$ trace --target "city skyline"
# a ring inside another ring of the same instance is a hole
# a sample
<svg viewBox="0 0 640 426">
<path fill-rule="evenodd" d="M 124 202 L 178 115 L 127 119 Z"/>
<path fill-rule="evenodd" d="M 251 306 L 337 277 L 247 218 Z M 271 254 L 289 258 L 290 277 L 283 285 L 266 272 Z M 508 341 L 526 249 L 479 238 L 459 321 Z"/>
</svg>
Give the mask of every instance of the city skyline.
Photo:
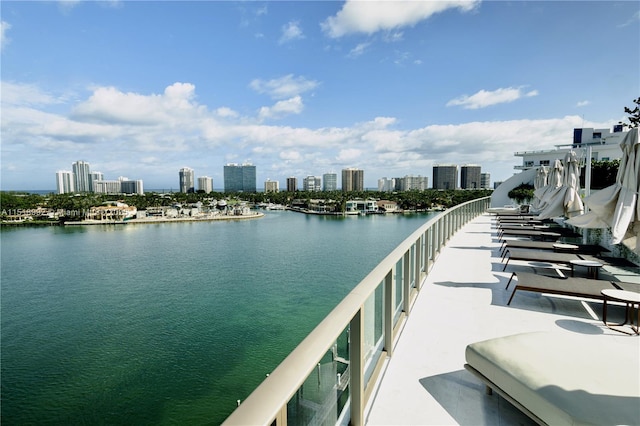
<svg viewBox="0 0 640 426">
<path fill-rule="evenodd" d="M 49 170 L 65 170 L 71 162 L 101 153 L 93 165 L 107 175 L 142 175 L 148 188 L 176 188 L 175 172 L 186 163 L 220 187 L 224 176 L 219 164 L 252 162 L 258 169 L 257 181 L 277 180 L 283 183 L 288 176 L 320 176 L 327 171 L 353 167 L 366 170 L 364 187 L 374 188 L 379 177 L 413 175 L 431 176 L 434 165 L 445 163 L 478 163 L 496 182 L 511 177 L 518 162 L 515 151 L 548 149 L 571 142 L 573 128 L 609 128 L 626 118 L 624 110 L 640 92 L 640 53 L 628 43 L 637 39 L 640 11 L 638 2 L 488 2 L 484 1 L 340 2 L 21 2 L 5 1 L 0 24 L 1 72 L 1 190 L 51 190 L 54 183 Z"/>
<path fill-rule="evenodd" d="M 481 173 L 481 165 L 464 164 L 460 165 L 453 164 L 439 165 L 434 165 L 433 185 L 429 186 L 427 176 L 406 174 L 402 176 L 386 177 L 377 177 L 377 187 L 371 187 L 363 186 L 364 178 L 364 170 L 353 168 L 346 168 L 341 170 L 342 179 L 340 189 L 344 191 L 359 190 L 376 190 L 384 192 L 396 190 L 423 189 L 452 189 L 456 188 L 469 189 L 471 185 L 462 178 L 458 179 L 456 174 L 459 168 L 462 174 L 465 169 L 474 169 L 475 182 L 479 184 L 481 174 L 490 175 L 486 173 Z M 185 165 L 178 170 L 177 192 L 195 192 L 197 183 L 197 189 L 207 192 L 217 191 L 230 192 L 244 192 L 244 186 L 250 181 L 249 192 L 262 191 L 279 191 L 280 181 L 267 178 L 261 187 L 256 177 L 256 169 L 255 165 L 248 163 L 243 164 L 229 163 L 223 166 L 226 175 L 227 185 L 223 183 L 223 187 L 214 187 L 212 177 L 205 175 L 197 175 L 195 170 Z M 73 171 L 59 170 L 54 173 L 57 193 L 103 192 L 91 189 L 92 181 L 103 181 L 104 177 L 102 172 L 91 170 L 91 163 L 84 160 L 78 160 L 72 164 L 74 171 L 82 166 L 87 176 L 87 187 L 83 190 L 75 190 L 82 176 Z M 291 176 L 286 178 L 283 186 L 288 191 L 298 190 L 309 191 L 332 191 L 338 189 L 337 174 L 329 171 L 321 176 L 306 175 L 301 179 L 302 187 L 298 185 L 299 177 Z M 455 168 L 454 177 L 448 181 L 456 181 L 453 188 L 439 186 L 435 171 L 441 168 Z M 381 182 L 385 187 L 397 181 L 400 186 L 381 190 Z M 105 182 L 131 181 L 127 178 L 120 176 L 117 180 L 110 180 Z M 148 191 L 161 190 L 173 190 L 173 186 L 169 188 L 155 188 Z M 247 166 L 250 170 L 249 175 L 245 175 L 242 171 Z M 143 179 L 130 182 L 139 182 L 142 186 Z M 481 189 L 484 186 L 472 186 Z"/>
</svg>

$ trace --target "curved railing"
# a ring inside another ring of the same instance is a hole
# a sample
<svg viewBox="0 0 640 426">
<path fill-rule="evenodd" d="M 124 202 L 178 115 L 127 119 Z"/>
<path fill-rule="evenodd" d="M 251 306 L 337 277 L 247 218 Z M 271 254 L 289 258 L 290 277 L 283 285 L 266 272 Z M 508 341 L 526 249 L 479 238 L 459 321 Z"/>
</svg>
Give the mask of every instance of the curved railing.
<svg viewBox="0 0 640 426">
<path fill-rule="evenodd" d="M 364 425 L 364 408 L 371 396 L 373 389 L 386 357 L 393 356 L 393 344 L 399 336 L 399 329 L 411 309 L 423 281 L 449 238 L 466 223 L 486 211 L 490 202 L 489 196 L 456 206 L 431 219 L 407 238 L 365 277 L 336 307 L 238 407 L 223 424 L 232 425 L 343 424 Z"/>
</svg>

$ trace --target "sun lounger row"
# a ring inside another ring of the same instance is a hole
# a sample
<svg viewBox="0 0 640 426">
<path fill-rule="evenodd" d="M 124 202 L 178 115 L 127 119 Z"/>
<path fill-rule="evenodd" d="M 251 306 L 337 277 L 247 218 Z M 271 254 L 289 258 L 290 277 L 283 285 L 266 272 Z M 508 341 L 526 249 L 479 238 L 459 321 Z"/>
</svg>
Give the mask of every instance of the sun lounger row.
<svg viewBox="0 0 640 426">
<path fill-rule="evenodd" d="M 540 425 L 623 425 L 640 424 L 640 347 L 637 340 L 611 335 L 587 335 L 565 332 L 533 332 L 513 335 L 472 343 L 465 350 L 465 368 L 486 384 L 489 394 L 494 390 Z M 503 245 L 504 271 L 511 259 L 526 261 L 537 270 L 544 268 L 559 268 L 576 260 L 596 261 L 600 264 L 635 268 L 639 267 L 623 259 L 602 257 L 603 247 L 577 244 L 558 253 L 553 241 L 527 241 L 507 240 Z M 525 291 L 600 300 L 604 300 L 603 290 L 624 290 L 640 293 L 640 284 L 596 279 L 557 277 L 518 271 L 513 273 L 506 287 L 516 283 L 506 305 L 511 304 L 517 291 Z M 542 239 L 550 237 L 538 230 L 515 229 L 507 235 Z M 503 232 L 509 232 L 510 225 L 505 224 Z"/>
</svg>

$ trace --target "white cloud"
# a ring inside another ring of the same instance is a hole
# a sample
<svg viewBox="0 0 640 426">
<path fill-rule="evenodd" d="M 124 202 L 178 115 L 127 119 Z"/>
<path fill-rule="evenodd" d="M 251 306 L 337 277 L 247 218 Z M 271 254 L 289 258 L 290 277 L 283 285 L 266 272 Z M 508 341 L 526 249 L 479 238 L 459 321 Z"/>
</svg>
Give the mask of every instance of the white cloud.
<svg viewBox="0 0 640 426">
<path fill-rule="evenodd" d="M 81 3 L 81 0 L 59 0 L 58 3 L 59 7 L 62 11 L 63 13 L 67 13 L 69 12 Z"/>
<path fill-rule="evenodd" d="M 0 21 L 0 50 L 3 50 L 10 41 L 10 39 L 7 35 L 8 30 L 10 30 L 12 26 L 8 22 L 4 21 Z"/>
<path fill-rule="evenodd" d="M 636 13 L 631 16 L 628 20 L 618 25 L 618 28 L 623 28 L 630 25 L 634 24 L 636 22 L 640 21 L 640 11 L 637 11 Z"/>
<path fill-rule="evenodd" d="M 2 81 L 0 85 L 0 92 L 2 95 L 2 102 L 3 106 L 11 105 L 15 106 L 40 105 L 48 105 L 62 102 L 50 94 L 41 91 L 37 86 L 32 84 L 16 83 Z"/>
<path fill-rule="evenodd" d="M 450 106 L 461 106 L 465 109 L 477 109 L 503 103 L 509 103 L 524 97 L 530 97 L 537 96 L 538 92 L 534 90 L 524 93 L 522 87 L 514 88 L 513 86 L 508 88 L 502 88 L 492 91 L 481 90 L 473 95 L 464 95 L 450 101 L 445 105 Z"/>
<path fill-rule="evenodd" d="M 304 107 L 301 96 L 296 96 L 286 100 L 279 101 L 271 107 L 262 107 L 259 111 L 259 120 L 281 118 L 287 115 L 293 114 L 297 114 L 301 113 Z"/>
<path fill-rule="evenodd" d="M 357 57 L 363 54 L 368 48 L 371 44 L 372 43 L 366 42 L 364 43 L 360 43 L 349 52 L 348 56 L 351 57 Z"/>
<path fill-rule="evenodd" d="M 256 16 L 260 16 L 267 15 L 268 11 L 268 9 L 267 4 L 265 4 L 261 7 L 257 8 L 254 12 Z"/>
<path fill-rule="evenodd" d="M 267 94 L 274 99 L 285 99 L 293 97 L 314 89 L 319 85 L 319 82 L 313 80 L 309 80 L 301 76 L 296 77 L 292 74 L 287 75 L 276 79 L 269 80 L 255 79 L 250 83 L 250 87 L 257 92 Z"/>
<path fill-rule="evenodd" d="M 409 61 L 411 56 L 412 55 L 408 52 L 404 52 L 396 51 L 395 54 L 395 58 L 393 62 L 397 65 L 403 65 Z"/>
<path fill-rule="evenodd" d="M 291 21 L 282 27 L 282 34 L 279 40 L 279 44 L 283 44 L 294 40 L 303 39 L 304 37 L 302 29 L 301 29 L 298 21 Z"/>
<path fill-rule="evenodd" d="M 357 162 L 358 160 L 362 160 L 362 156 L 363 152 L 359 149 L 348 148 L 346 149 L 341 149 L 336 157 L 336 161 L 341 164 L 347 164 Z"/>
<path fill-rule="evenodd" d="M 430 176 L 433 163 L 478 163 L 496 179 L 503 179 L 514 173 L 513 166 L 521 162 L 512 155 L 515 150 L 547 149 L 557 144 L 570 142 L 575 127 L 608 127 L 615 123 L 590 123 L 576 115 L 556 119 L 471 122 L 453 125 L 432 125 L 416 128 L 402 128 L 395 117 L 383 116 L 341 127 L 312 128 L 261 124 L 258 119 L 298 113 L 304 107 L 300 96 L 283 100 L 257 113 L 255 117 L 243 117 L 229 108 L 196 104 L 195 87 L 188 83 L 175 83 L 158 95 L 124 92 L 112 87 L 96 88 L 80 103 L 63 105 L 73 113 L 50 112 L 49 108 L 61 110 L 58 100 L 41 92 L 33 85 L 3 83 L 1 127 L 4 171 L 11 165 L 17 170 L 3 176 L 3 185 L 11 185 L 18 175 L 41 176 L 39 187 L 50 188 L 55 170 L 70 167 L 70 163 L 80 158 L 86 159 L 99 170 L 107 165 L 119 165 L 120 170 L 101 170 L 111 173 L 145 180 L 146 188 L 161 188 L 173 179 L 177 169 L 186 165 L 221 182 L 222 165 L 226 162 L 253 159 L 258 168 L 258 180 L 266 172 L 273 179 L 283 179 L 289 176 L 317 175 L 344 167 L 363 167 L 368 186 L 380 177 L 400 177 L 409 174 Z M 21 98 L 26 102 L 7 101 Z"/>
<path fill-rule="evenodd" d="M 587 100 L 582 100 L 584 101 L 580 101 L 575 105 L 578 107 L 582 107 L 590 105 L 591 102 Z"/>
<path fill-rule="evenodd" d="M 107 123 L 154 124 L 173 121 L 180 113 L 192 114 L 197 113 L 198 107 L 194 101 L 195 93 L 195 85 L 177 82 L 167 87 L 162 95 L 155 94 L 145 95 L 134 93 L 124 93 L 113 87 L 100 87 L 96 88 L 90 98 L 74 108 L 74 116 L 81 119 Z"/>
<path fill-rule="evenodd" d="M 386 33 L 384 36 L 384 40 L 387 42 L 398 42 L 403 40 L 404 36 L 403 32 L 399 31 L 395 31 L 395 32 Z"/>
<path fill-rule="evenodd" d="M 379 31 L 394 30 L 407 26 L 413 26 L 419 22 L 427 19 L 433 15 L 449 9 L 458 9 L 464 12 L 475 9 L 480 2 L 476 0 L 467 1 L 369 1 L 348 0 L 337 14 L 328 18 L 321 24 L 321 28 L 329 37 L 338 38 L 351 33 L 361 33 L 372 34 Z"/>
<path fill-rule="evenodd" d="M 293 150 L 286 150 L 288 151 L 284 151 L 279 154 L 279 158 L 283 160 L 283 161 L 294 162 L 300 162 L 303 158 L 301 154 L 297 151 Z"/>
<path fill-rule="evenodd" d="M 217 115 L 224 118 L 228 118 L 229 117 L 233 118 L 238 117 L 239 114 L 235 111 L 230 108 L 226 107 L 220 107 L 216 109 L 216 111 Z"/>
</svg>

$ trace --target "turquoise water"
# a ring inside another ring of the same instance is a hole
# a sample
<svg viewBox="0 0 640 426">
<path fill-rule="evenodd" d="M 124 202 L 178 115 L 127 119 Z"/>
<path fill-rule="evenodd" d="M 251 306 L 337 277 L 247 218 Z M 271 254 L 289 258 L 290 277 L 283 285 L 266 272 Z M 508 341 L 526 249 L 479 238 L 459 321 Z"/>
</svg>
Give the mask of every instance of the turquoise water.
<svg viewBox="0 0 640 426">
<path fill-rule="evenodd" d="M 23 228 L 2 228 L 1 237 L 1 418 L 3 424 L 219 424 L 264 378 L 366 274 L 396 246 L 428 219 L 428 215 L 331 218 L 287 212 L 268 212 L 264 218 L 255 220 L 112 226 Z"/>
</svg>

